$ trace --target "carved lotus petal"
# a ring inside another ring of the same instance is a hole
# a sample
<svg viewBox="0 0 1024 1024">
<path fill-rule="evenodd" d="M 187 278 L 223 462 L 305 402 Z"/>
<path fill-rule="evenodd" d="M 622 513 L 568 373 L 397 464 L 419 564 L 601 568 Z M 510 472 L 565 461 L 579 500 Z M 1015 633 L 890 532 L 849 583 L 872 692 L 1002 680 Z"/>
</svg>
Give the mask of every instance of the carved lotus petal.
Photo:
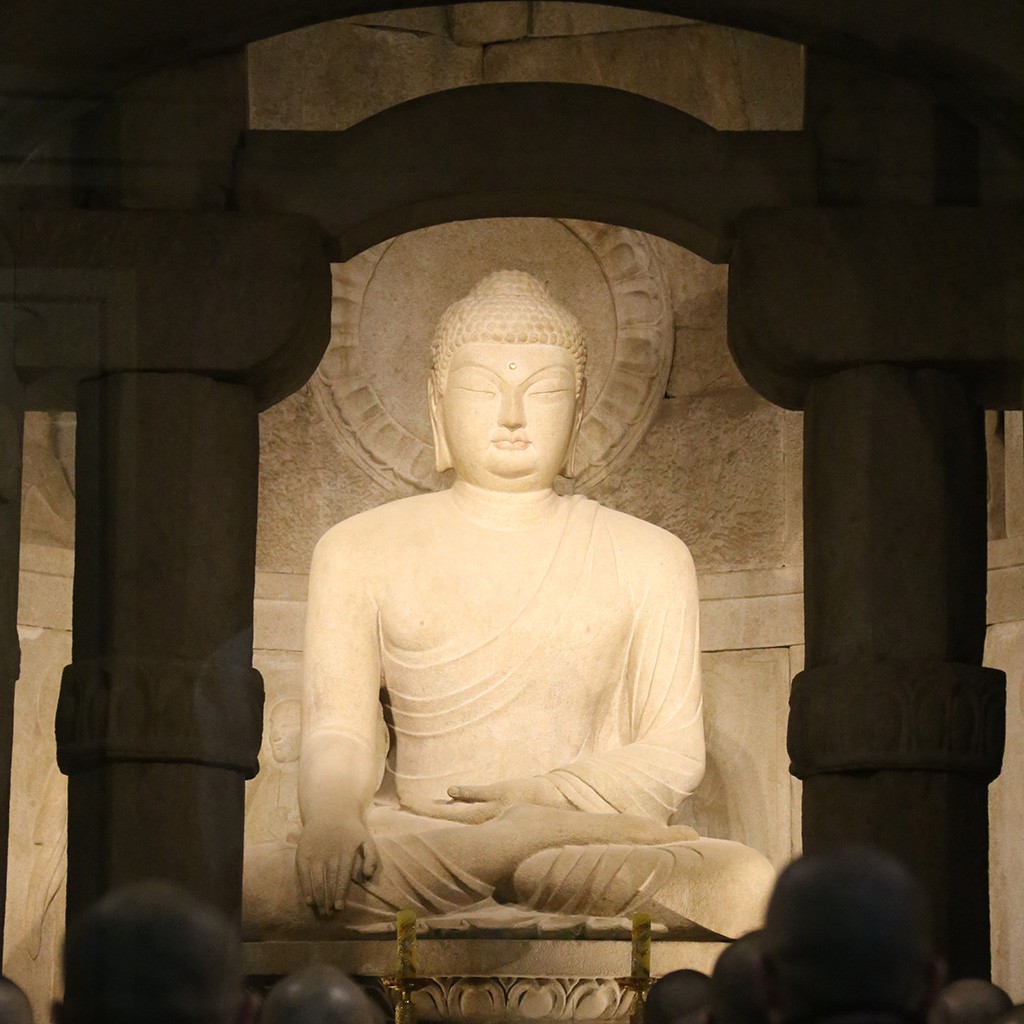
<svg viewBox="0 0 1024 1024">
<path fill-rule="evenodd" d="M 455 1019 L 490 1019 L 497 1016 L 504 1016 L 505 996 L 503 988 L 497 979 L 486 978 L 484 979 L 458 979 L 454 981 L 448 993 L 448 1010 Z"/>
<path fill-rule="evenodd" d="M 556 979 L 531 979 L 519 979 L 511 985 L 507 999 L 508 1014 L 534 1020 L 557 1018 L 563 1014 L 566 1006 L 566 990 L 563 982 Z"/>
<path fill-rule="evenodd" d="M 623 993 L 615 981 L 594 979 L 581 981 L 572 990 L 570 998 L 573 1019 L 596 1020 L 615 1016 L 623 999 Z"/>
</svg>

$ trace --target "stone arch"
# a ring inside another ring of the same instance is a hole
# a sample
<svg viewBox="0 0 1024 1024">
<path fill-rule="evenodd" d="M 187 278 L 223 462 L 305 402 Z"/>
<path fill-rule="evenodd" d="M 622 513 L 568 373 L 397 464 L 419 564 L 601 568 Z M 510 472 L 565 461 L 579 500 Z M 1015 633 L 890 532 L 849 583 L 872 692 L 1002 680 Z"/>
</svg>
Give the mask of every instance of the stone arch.
<svg viewBox="0 0 1024 1024">
<path fill-rule="evenodd" d="M 335 245 L 333 257 L 341 261 L 399 234 L 448 221 L 501 216 L 538 216 L 600 221 L 665 237 L 714 263 L 728 259 L 736 218 L 748 209 L 816 203 L 813 143 L 798 133 L 719 132 L 682 111 L 637 95 L 606 87 L 549 83 L 507 83 L 473 86 L 429 94 L 385 110 L 342 132 L 248 132 L 238 163 L 237 196 L 241 209 L 307 214 L 315 218 Z"/>
</svg>

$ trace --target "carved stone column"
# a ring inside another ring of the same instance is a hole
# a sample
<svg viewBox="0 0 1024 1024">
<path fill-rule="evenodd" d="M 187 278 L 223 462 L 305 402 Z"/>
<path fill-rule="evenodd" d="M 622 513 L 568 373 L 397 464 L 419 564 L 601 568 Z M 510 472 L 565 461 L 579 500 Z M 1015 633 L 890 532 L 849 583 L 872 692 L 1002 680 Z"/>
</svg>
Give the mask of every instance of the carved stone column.
<svg viewBox="0 0 1024 1024">
<path fill-rule="evenodd" d="M 1024 358 L 1017 331 L 1021 310 L 1021 214 L 1012 211 L 905 209 L 796 210 L 745 217 L 730 270 L 729 342 L 746 379 L 768 400 L 805 411 L 804 534 L 806 668 L 793 682 L 789 738 L 793 773 L 803 779 L 803 839 L 807 852 L 846 842 L 872 842 L 900 856 L 925 882 L 935 909 L 938 940 L 954 977 L 989 972 L 987 784 L 1000 772 L 1005 716 L 1004 673 L 981 667 L 985 631 L 986 491 L 983 410 L 1019 404 Z"/>
<path fill-rule="evenodd" d="M 987 785 L 1000 772 L 1005 718 L 1005 680 L 1002 672 L 981 667 L 985 630 L 986 492 L 983 412 L 954 375 L 933 370 L 875 365 L 827 376 L 811 384 L 805 401 L 804 528 L 806 669 L 793 680 L 789 740 L 793 773 L 803 779 L 804 847 L 809 853 L 845 841 L 867 841 L 895 853 L 922 878 L 932 897 L 939 940 L 959 974 L 985 975 L 989 970 Z"/>
<path fill-rule="evenodd" d="M 258 458 L 257 408 L 250 388 L 185 373 L 119 373 L 80 384 L 77 429 L 77 511 L 72 664 L 65 669 L 56 719 L 60 768 L 69 775 L 68 908 L 70 917 L 113 885 L 145 877 L 173 879 L 233 913 L 240 906 L 244 780 L 256 773 L 262 725 L 263 681 L 251 665 Z"/>
<path fill-rule="evenodd" d="M 15 301 L 35 327 L 17 337 L 17 362 L 31 408 L 77 408 L 76 553 L 73 608 L 73 661 L 63 675 L 56 722 L 59 764 L 68 775 L 68 911 L 70 918 L 113 885 L 147 876 L 171 879 L 236 915 L 240 909 L 245 776 L 256 773 L 262 723 L 262 682 L 252 666 L 259 410 L 284 398 L 309 378 L 330 338 L 330 272 L 317 226 L 301 218 L 218 213 L 51 210 L 24 213 L 18 224 Z"/>
<path fill-rule="evenodd" d="M 122 373 L 84 382 L 79 386 L 73 662 L 63 675 L 56 721 L 59 767 L 69 775 L 68 905 L 71 916 L 114 885 L 146 877 L 173 879 L 233 912 L 241 903 L 244 781 L 256 772 L 262 722 L 263 683 L 252 665 L 253 603 L 259 449 L 256 406 L 251 389 L 195 375 Z"/>
</svg>

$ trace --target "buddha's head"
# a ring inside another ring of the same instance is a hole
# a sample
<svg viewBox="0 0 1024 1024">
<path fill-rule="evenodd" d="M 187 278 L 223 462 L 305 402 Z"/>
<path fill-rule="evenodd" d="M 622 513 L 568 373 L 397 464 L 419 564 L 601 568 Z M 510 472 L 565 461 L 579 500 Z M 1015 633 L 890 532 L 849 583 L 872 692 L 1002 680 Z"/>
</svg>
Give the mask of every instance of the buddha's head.
<svg viewBox="0 0 1024 1024">
<path fill-rule="evenodd" d="M 428 390 L 438 472 L 453 468 L 459 478 L 486 489 L 502 491 L 530 491 L 550 488 L 559 472 L 571 477 L 573 452 L 581 421 L 585 388 L 586 347 L 582 327 L 574 315 L 555 301 L 539 280 L 522 271 L 497 271 L 484 277 L 467 296 L 451 305 L 441 318 L 433 339 L 431 373 Z"/>
</svg>

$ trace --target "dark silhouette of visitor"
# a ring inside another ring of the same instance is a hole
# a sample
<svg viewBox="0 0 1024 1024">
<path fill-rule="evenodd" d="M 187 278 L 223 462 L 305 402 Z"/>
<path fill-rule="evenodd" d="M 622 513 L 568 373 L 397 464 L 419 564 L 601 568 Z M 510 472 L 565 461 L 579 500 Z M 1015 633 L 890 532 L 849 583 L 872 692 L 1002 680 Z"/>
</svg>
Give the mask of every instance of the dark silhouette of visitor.
<svg viewBox="0 0 1024 1024">
<path fill-rule="evenodd" d="M 383 1024 L 383 1016 L 359 986 L 340 969 L 330 965 L 320 964 L 305 968 L 279 981 L 265 998 L 259 1024 Z"/>
<path fill-rule="evenodd" d="M 768 1024 L 768 1018 L 757 987 L 757 969 L 761 946 L 761 931 L 754 931 L 742 936 L 726 948 L 718 958 L 711 975 L 711 990 L 707 1024 Z"/>
<path fill-rule="evenodd" d="M 684 969 L 668 973 L 651 985 L 644 1007 L 644 1024 L 703 1024 L 711 993 L 711 982 L 707 975 L 695 970 Z"/>
<path fill-rule="evenodd" d="M 759 987 L 771 1024 L 809 1024 L 854 1017 L 863 1022 L 924 1022 L 943 982 L 946 966 L 934 953 L 927 902 L 922 887 L 900 863 L 878 851 L 859 846 L 799 859 L 782 871 L 768 906 L 758 967 Z"/>
<path fill-rule="evenodd" d="M 69 928 L 64 947 L 64 999 L 53 1006 L 53 1024 L 247 1024 L 255 1018 L 254 1007 L 244 990 L 240 939 L 236 930 L 214 910 L 173 885 L 145 881 L 116 890 L 92 906 Z"/>
<path fill-rule="evenodd" d="M 996 1024 L 1024 1024 L 1024 1004 L 1016 1004 L 1010 1010 L 1003 1014 L 997 1019 Z"/>
<path fill-rule="evenodd" d="M 1013 1008 L 1012 1000 L 1004 990 L 989 981 L 976 978 L 964 978 L 950 983 L 940 993 L 929 1015 L 929 1024 L 992 1024 Z"/>
<path fill-rule="evenodd" d="M 31 1005 L 25 992 L 12 980 L 4 976 L 0 976 L 0 1024 L 33 1024 L 33 1017 Z"/>
</svg>

